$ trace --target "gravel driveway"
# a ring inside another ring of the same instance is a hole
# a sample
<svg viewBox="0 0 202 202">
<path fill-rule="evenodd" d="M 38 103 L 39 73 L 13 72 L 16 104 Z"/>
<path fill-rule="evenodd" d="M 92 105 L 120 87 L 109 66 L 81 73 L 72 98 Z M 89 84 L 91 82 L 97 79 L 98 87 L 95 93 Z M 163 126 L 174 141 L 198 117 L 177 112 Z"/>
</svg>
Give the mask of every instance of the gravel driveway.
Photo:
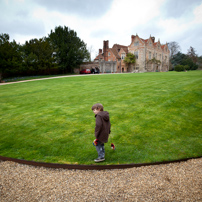
<svg viewBox="0 0 202 202">
<path fill-rule="evenodd" d="M 17 201 L 26 202 L 44 202 L 57 201 L 57 202 L 70 201 L 145 201 L 202 201 L 202 158 L 194 159 L 184 162 L 162 165 L 157 165 L 126 169 L 110 170 L 104 170 L 100 171 L 94 170 L 75 170 L 57 169 L 29 166 L 7 161 L 0 161 L 0 201 L 5 202 L 13 202 Z"/>
</svg>

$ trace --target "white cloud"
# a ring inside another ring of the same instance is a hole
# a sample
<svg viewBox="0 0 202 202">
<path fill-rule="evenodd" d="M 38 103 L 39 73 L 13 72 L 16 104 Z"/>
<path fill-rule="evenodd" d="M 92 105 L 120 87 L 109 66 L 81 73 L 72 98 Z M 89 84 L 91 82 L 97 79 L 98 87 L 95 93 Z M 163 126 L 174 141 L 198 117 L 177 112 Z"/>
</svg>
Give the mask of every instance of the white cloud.
<svg viewBox="0 0 202 202">
<path fill-rule="evenodd" d="M 195 20 L 194 18 L 194 23 L 202 23 L 202 3 L 201 5 L 196 8 L 195 8 L 194 12 Z"/>
<path fill-rule="evenodd" d="M 198 35 L 195 49 L 201 54 L 202 54 L 200 33 L 202 32 L 201 26 L 202 20 L 202 4 L 201 0 L 195 0 L 192 2 L 188 0 L 177 0 L 177 5 L 175 0 L 157 0 L 153 1 L 149 0 L 114 0 L 106 1 L 100 5 L 100 0 L 88 0 L 87 9 L 82 11 L 83 0 L 77 1 L 82 3 L 78 5 L 74 1 L 66 0 L 60 0 L 60 5 L 57 5 L 55 9 L 54 7 L 56 0 L 52 0 L 48 1 L 44 0 L 0 0 L 0 22 L 1 32 L 7 33 L 18 42 L 22 43 L 33 38 L 40 38 L 46 36 L 50 33 L 51 29 L 54 30 L 56 26 L 66 26 L 77 32 L 79 38 L 80 38 L 86 43 L 88 47 L 92 46 L 94 50 L 94 57 L 99 48 L 102 48 L 103 44 L 103 40 L 109 40 L 109 46 L 111 47 L 116 43 L 123 45 L 129 45 L 131 41 L 131 35 L 136 33 L 141 37 L 146 39 L 151 35 L 160 39 L 161 43 L 176 41 L 180 44 L 182 42 L 183 46 L 187 46 L 186 51 L 194 40 L 195 42 Z M 96 9 L 102 9 L 96 14 Z M 93 5 L 89 4 L 93 1 Z M 180 12 L 176 12 L 180 9 Z"/>
<path fill-rule="evenodd" d="M 111 8 L 102 18 L 97 21 L 97 28 L 103 27 L 113 31 L 119 34 L 120 30 L 129 31 L 135 26 L 142 24 L 145 24 L 150 21 L 155 17 L 159 15 L 160 11 L 159 12 L 161 4 L 164 0 L 160 0 L 152 1 L 148 0 L 142 1 L 136 0 L 130 1 L 132 0 L 115 0 L 112 4 Z"/>
<path fill-rule="evenodd" d="M 169 36 L 174 36 L 175 34 L 175 36 L 182 33 L 188 29 L 187 24 L 184 24 L 180 19 L 176 19 L 172 18 L 173 19 L 166 19 L 168 20 L 160 19 L 157 24 L 158 24 L 159 27 L 164 30 L 163 33 Z"/>
<path fill-rule="evenodd" d="M 146 24 L 151 22 L 154 18 L 160 14 L 160 7 L 165 0 L 158 0 L 154 1 L 146 0 L 142 1 L 136 0 L 114 0 L 109 11 L 101 18 L 93 22 L 93 25 L 91 31 L 91 36 L 95 37 L 96 33 L 100 41 L 96 43 L 101 45 L 94 44 L 97 50 L 102 47 L 103 40 L 109 40 L 109 46 L 112 47 L 116 43 L 123 45 L 129 45 L 131 40 L 131 35 L 137 33 L 133 33 L 134 27 L 142 26 L 146 26 Z M 102 37 L 99 36 L 102 34 Z M 149 33 L 148 36 L 149 38 Z"/>
</svg>

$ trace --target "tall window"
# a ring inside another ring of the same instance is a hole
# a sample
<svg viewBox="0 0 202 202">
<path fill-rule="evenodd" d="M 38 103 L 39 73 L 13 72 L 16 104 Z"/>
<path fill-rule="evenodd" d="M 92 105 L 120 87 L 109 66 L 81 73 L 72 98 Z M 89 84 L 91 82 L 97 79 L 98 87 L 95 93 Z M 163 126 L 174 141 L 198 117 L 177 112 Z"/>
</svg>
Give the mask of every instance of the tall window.
<svg viewBox="0 0 202 202">
<path fill-rule="evenodd" d="M 112 55 L 110 54 L 112 53 L 108 52 L 108 56 Z"/>
<path fill-rule="evenodd" d="M 122 61 L 125 57 L 125 53 L 122 53 L 121 56 Z"/>
<path fill-rule="evenodd" d="M 138 41 L 134 43 L 134 46 L 139 46 L 139 41 Z"/>
<path fill-rule="evenodd" d="M 137 60 L 138 58 L 138 51 L 135 51 L 134 54 L 136 58 Z"/>
<path fill-rule="evenodd" d="M 151 59 L 151 52 L 149 52 L 149 59 Z"/>
</svg>

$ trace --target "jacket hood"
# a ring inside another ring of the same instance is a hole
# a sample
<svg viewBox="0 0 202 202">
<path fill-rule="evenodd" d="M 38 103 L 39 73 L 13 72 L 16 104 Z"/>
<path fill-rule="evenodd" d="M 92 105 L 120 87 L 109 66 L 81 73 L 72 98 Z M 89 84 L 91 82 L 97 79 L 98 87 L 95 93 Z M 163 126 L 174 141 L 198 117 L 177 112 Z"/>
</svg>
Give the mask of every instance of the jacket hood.
<svg viewBox="0 0 202 202">
<path fill-rule="evenodd" d="M 99 116 L 101 116 L 105 121 L 109 121 L 109 113 L 106 111 L 101 111 L 94 117 Z"/>
</svg>

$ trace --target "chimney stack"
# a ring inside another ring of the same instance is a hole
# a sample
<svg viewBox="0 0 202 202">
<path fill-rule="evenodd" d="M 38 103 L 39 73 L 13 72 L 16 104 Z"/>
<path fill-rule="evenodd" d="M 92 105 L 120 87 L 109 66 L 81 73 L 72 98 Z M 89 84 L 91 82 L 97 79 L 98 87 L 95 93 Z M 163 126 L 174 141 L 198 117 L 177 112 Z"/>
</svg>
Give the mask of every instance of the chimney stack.
<svg viewBox="0 0 202 202">
<path fill-rule="evenodd" d="M 134 35 L 131 35 L 131 43 L 132 43 L 135 37 Z"/>
<path fill-rule="evenodd" d="M 103 46 L 104 60 L 107 61 L 108 61 L 108 53 L 109 45 L 109 41 L 107 40 L 108 41 L 103 41 Z"/>
<path fill-rule="evenodd" d="M 155 40 L 155 37 L 151 37 L 151 38 L 154 44 Z"/>
</svg>

